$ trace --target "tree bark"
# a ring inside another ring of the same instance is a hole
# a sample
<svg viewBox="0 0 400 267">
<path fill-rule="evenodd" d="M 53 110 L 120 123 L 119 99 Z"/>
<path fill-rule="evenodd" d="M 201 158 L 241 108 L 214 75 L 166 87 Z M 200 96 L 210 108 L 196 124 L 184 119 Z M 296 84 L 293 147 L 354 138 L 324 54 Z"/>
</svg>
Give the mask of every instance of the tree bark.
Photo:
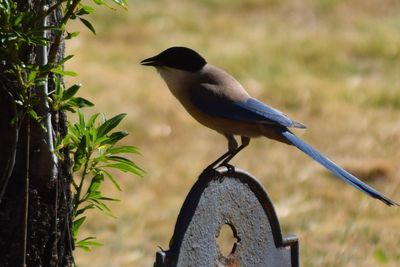
<svg viewBox="0 0 400 267">
<path fill-rule="evenodd" d="M 43 144 L 47 145 L 50 151 L 50 144 L 46 144 L 44 137 L 47 133 L 40 124 L 36 121 L 25 118 L 20 124 L 19 128 L 15 126 L 14 120 L 16 115 L 14 101 L 7 93 L 14 90 L 16 82 L 0 76 L 0 153 L 0 188 L 5 188 L 4 195 L 0 203 L 0 266 L 23 266 L 23 259 L 26 258 L 26 266 L 71 266 L 73 262 L 72 251 L 73 250 L 71 212 L 71 194 L 70 189 L 71 177 L 71 165 L 67 149 L 61 151 L 64 159 L 58 161 L 55 177 L 50 166 L 43 166 L 47 164 L 55 164 L 50 162 L 43 162 L 44 153 Z M 65 136 L 67 132 L 66 123 L 66 115 L 62 112 L 51 113 L 51 129 L 47 129 L 54 136 Z M 28 47 L 23 55 L 20 55 L 22 60 L 31 60 L 37 58 L 36 50 Z M 49 25 L 56 25 L 62 14 L 58 11 L 48 18 Z M 33 6 L 33 2 L 19 0 L 19 9 L 24 10 Z M 50 92 L 53 86 L 51 76 L 48 83 Z M 27 221 L 25 223 L 26 203 L 28 203 Z M 59 57 L 63 56 L 63 46 L 58 52 Z M 51 6 L 56 1 L 52 0 L 46 3 Z M 37 110 L 44 109 L 38 105 Z M 11 176 L 6 175 L 11 171 Z M 54 39 L 54 35 L 49 36 Z M 26 252 L 24 248 L 26 243 Z"/>
</svg>

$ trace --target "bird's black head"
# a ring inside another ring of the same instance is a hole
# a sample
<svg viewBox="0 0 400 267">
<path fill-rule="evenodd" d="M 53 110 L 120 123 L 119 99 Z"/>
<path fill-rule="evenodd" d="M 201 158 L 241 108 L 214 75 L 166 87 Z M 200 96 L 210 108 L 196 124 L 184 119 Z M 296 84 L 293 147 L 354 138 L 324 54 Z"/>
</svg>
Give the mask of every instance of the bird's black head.
<svg viewBox="0 0 400 267">
<path fill-rule="evenodd" d="M 195 72 L 201 69 L 207 63 L 205 59 L 199 54 L 195 51 L 189 48 L 183 47 L 172 47 L 167 49 L 159 54 L 153 57 L 148 58 L 140 62 L 143 65 L 149 66 L 153 66 L 157 67 L 158 66 L 162 67 L 163 66 L 173 68 L 185 71 Z"/>
</svg>

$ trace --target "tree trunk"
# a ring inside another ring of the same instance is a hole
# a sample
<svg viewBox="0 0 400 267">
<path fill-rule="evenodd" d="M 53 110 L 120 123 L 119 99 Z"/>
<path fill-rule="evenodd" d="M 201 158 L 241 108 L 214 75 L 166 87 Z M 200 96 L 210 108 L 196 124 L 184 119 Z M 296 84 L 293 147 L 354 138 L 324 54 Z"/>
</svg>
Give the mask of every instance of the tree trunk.
<svg viewBox="0 0 400 267">
<path fill-rule="evenodd" d="M 25 118 L 21 123 L 19 129 L 13 123 L 16 116 L 14 100 L 7 93 L 15 88 L 16 82 L 0 78 L 0 134 L 0 189 L 4 188 L 4 195 L 0 203 L 0 266 L 7 266 L 14 267 L 23 266 L 24 258 L 27 266 L 71 266 L 73 262 L 72 253 L 73 247 L 72 234 L 70 190 L 71 176 L 71 164 L 67 150 L 61 151 L 64 160 L 58 160 L 55 176 L 52 167 L 53 162 L 46 160 L 51 149 L 44 136 L 50 134 L 64 137 L 67 131 L 65 114 L 61 112 L 51 114 L 51 128 L 48 132 L 36 121 Z M 37 49 L 27 48 L 25 54 L 20 56 L 22 60 L 37 59 Z M 48 25 L 56 25 L 61 16 L 60 12 L 56 12 L 48 20 Z M 32 8 L 33 2 L 19 0 L 21 10 Z M 48 83 L 49 91 L 53 88 L 51 76 Z M 37 110 L 49 110 L 38 104 Z M 59 50 L 59 56 L 63 57 L 63 49 Z M 56 1 L 52 0 L 46 4 L 51 5 Z M 47 146 L 47 157 L 45 150 L 43 146 Z M 8 178 L 8 172 L 12 173 Z"/>
</svg>

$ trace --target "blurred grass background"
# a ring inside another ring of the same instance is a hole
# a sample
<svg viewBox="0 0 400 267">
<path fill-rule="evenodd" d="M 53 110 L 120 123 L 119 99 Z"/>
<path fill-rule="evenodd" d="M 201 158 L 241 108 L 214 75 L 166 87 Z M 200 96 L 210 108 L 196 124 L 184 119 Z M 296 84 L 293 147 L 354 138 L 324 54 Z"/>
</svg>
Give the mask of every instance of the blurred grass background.
<svg viewBox="0 0 400 267">
<path fill-rule="evenodd" d="M 122 128 L 129 130 L 130 135 L 126 142 L 140 147 L 143 157 L 133 157 L 147 172 L 145 179 L 119 175 L 124 192 L 116 192 L 110 184 L 105 189 L 109 194 L 120 198 L 121 202 L 112 206 L 117 219 L 108 218 L 94 213 L 82 235 L 96 235 L 106 245 L 90 253 L 77 251 L 76 260 L 80 267 L 152 266 L 158 245 L 167 248 L 181 204 L 190 188 L 203 168 L 227 149 L 223 137 L 201 126 L 186 114 L 153 69 L 141 67 L 138 62 L 173 45 L 184 45 L 197 50 L 211 63 L 229 71 L 245 86 L 251 95 L 283 111 L 294 119 L 307 124 L 308 130 L 296 133 L 340 164 L 392 198 L 400 201 L 400 2 L 396 0 L 229 0 L 182 1 L 137 0 L 129 2 L 129 10 L 115 12 L 100 8 L 91 19 L 97 30 L 96 37 L 76 23 L 73 28 L 82 32 L 78 38 L 67 43 L 67 52 L 77 56 L 65 66 L 80 73 L 79 77 L 66 79 L 68 84 L 83 82 L 82 94 L 93 101 L 97 106 L 89 112 L 103 111 L 110 117 L 118 113 L 127 112 L 128 116 Z M 284 234 L 295 233 L 300 238 L 301 266 L 400 266 L 400 212 L 398 208 L 389 208 L 369 198 L 330 175 L 321 167 L 300 152 L 288 146 L 263 139 L 257 139 L 232 162 L 237 166 L 255 174 L 266 188 L 275 204 Z"/>
</svg>

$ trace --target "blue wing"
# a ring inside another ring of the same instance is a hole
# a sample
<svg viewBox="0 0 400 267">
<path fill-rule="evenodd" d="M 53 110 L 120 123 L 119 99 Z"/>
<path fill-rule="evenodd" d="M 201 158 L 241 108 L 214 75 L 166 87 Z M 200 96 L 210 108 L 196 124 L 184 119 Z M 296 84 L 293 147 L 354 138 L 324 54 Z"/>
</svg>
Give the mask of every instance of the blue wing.
<svg viewBox="0 0 400 267">
<path fill-rule="evenodd" d="M 231 100 L 224 96 L 219 95 L 205 85 L 203 83 L 203 87 L 197 90 L 192 90 L 190 97 L 192 103 L 203 112 L 211 116 L 240 121 L 253 123 L 257 123 L 288 127 L 306 128 L 306 126 L 291 119 L 281 112 L 253 98 L 249 98 L 243 101 L 237 101 Z M 212 85 L 208 85 L 210 88 Z"/>
<path fill-rule="evenodd" d="M 306 128 L 303 124 L 293 121 L 281 112 L 253 98 L 250 98 L 243 101 L 235 101 L 229 98 L 225 95 L 219 95 L 217 90 L 210 85 L 204 85 L 198 90 L 193 90 L 190 95 L 191 102 L 199 109 L 203 112 L 211 116 L 247 122 L 278 126 L 281 134 L 288 142 L 296 147 L 322 165 L 335 175 L 352 186 L 374 198 L 376 198 L 388 205 L 400 205 L 373 188 L 364 183 L 348 172 L 336 164 L 312 147 L 290 132 L 286 127 L 293 127 Z"/>
<path fill-rule="evenodd" d="M 244 102 L 233 102 L 233 105 L 243 110 L 237 114 L 238 118 L 247 121 L 257 121 L 263 123 L 269 123 L 273 122 L 278 124 L 279 126 L 292 127 L 302 128 L 306 128 L 306 126 L 289 118 L 284 114 L 278 110 L 271 107 L 263 103 L 258 100 L 253 98 L 250 98 Z"/>
</svg>

